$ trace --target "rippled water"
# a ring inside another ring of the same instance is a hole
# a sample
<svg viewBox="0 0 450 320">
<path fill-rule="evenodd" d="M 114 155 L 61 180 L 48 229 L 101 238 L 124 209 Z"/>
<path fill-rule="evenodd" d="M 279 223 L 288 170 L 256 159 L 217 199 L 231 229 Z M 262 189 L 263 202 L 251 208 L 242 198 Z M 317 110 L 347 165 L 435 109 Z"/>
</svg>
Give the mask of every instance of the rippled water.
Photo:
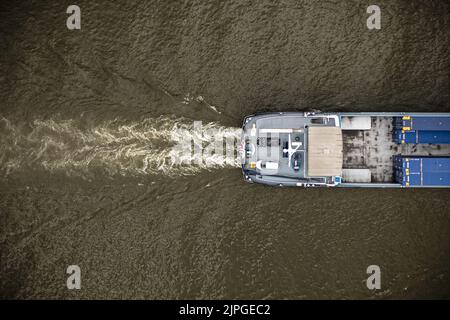
<svg viewBox="0 0 450 320">
<path fill-rule="evenodd" d="M 0 296 L 8 298 L 404 298 L 450 297 L 450 190 L 381 190 L 279 189 L 243 183 L 239 169 L 215 156 L 197 166 L 178 165 L 181 155 L 172 146 L 187 137 L 175 128 L 190 129 L 194 121 L 202 121 L 205 127 L 200 143 L 207 144 L 214 140 L 205 129 L 212 128 L 236 138 L 243 116 L 261 111 L 313 110 L 332 111 L 450 111 L 449 84 L 450 7 L 446 1 L 376 1 L 382 11 L 382 30 L 369 32 L 365 25 L 369 1 L 120 1 L 78 1 L 82 14 L 81 30 L 69 31 L 66 27 L 66 4 L 49 1 L 28 1 L 0 3 Z M 65 270 L 70 263 L 82 267 L 82 291 L 67 291 Z M 373 292 L 366 289 L 366 268 L 375 263 L 382 269 L 382 290 Z"/>
</svg>

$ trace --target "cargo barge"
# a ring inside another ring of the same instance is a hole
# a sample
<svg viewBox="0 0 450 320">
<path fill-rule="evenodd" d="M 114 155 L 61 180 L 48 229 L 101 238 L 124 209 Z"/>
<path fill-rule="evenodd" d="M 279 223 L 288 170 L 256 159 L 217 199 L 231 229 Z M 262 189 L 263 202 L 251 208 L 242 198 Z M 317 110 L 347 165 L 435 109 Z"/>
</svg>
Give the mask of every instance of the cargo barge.
<svg viewBox="0 0 450 320">
<path fill-rule="evenodd" d="M 251 183 L 259 183 L 274 186 L 327 187 L 369 187 L 392 188 L 450 188 L 450 113 L 408 113 L 402 112 L 352 113 L 280 112 L 278 113 L 266 113 L 248 116 L 243 121 L 240 150 L 244 180 Z"/>
</svg>

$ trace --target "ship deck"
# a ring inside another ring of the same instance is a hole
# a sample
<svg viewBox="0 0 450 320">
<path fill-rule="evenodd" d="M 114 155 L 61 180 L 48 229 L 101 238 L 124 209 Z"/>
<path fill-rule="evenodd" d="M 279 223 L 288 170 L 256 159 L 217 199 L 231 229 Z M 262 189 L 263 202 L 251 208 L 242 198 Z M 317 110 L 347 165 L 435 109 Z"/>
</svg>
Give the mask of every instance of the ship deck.
<svg viewBox="0 0 450 320">
<path fill-rule="evenodd" d="M 437 156 L 450 154 L 450 144 L 398 144 L 392 140 L 393 128 L 392 117 L 372 117 L 372 125 L 370 130 L 343 130 L 343 169 L 370 169 L 372 183 L 384 183 L 393 182 L 393 155 Z"/>
</svg>

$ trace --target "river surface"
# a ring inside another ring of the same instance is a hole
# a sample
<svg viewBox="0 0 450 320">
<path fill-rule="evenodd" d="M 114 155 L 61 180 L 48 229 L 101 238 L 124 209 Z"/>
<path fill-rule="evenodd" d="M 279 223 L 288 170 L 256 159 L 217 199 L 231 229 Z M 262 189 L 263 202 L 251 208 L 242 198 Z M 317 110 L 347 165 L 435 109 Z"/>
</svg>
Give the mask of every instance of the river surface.
<svg viewBox="0 0 450 320">
<path fill-rule="evenodd" d="M 0 298 L 41 298 L 256 299 L 341 299 L 450 298 L 450 190 L 357 190 L 274 188 L 244 183 L 238 165 L 213 159 L 208 164 L 176 166 L 169 161 L 171 146 L 182 138 L 175 129 L 201 120 L 207 127 L 234 135 L 245 115 L 263 111 L 423 111 L 450 112 L 450 4 L 445 0 L 413 1 L 389 0 L 267 1 L 75 1 L 81 9 L 81 30 L 66 29 L 67 3 L 59 1 L 2 1 L 0 11 Z M 66 267 L 73 264 L 81 267 L 82 290 L 66 289 Z M 367 8 L 370 4 L 380 5 L 382 17 L 381 30 L 366 29 Z M 381 268 L 381 290 L 367 290 L 367 266 L 376 264 Z"/>
</svg>

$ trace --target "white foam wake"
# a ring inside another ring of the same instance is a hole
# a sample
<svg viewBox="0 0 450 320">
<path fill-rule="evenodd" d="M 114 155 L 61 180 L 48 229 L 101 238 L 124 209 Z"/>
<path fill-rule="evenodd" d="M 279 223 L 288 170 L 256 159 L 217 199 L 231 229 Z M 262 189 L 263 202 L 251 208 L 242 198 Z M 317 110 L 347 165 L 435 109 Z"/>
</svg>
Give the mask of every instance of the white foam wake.
<svg viewBox="0 0 450 320">
<path fill-rule="evenodd" d="M 119 120 L 109 121 L 93 126 L 87 126 L 79 121 L 69 120 L 36 120 L 29 124 L 16 125 L 4 118 L 0 120 L 0 171 L 5 175 L 27 168 L 40 167 L 50 171 L 63 170 L 68 174 L 79 175 L 98 167 L 109 174 L 133 175 L 162 173 L 170 175 L 180 175 L 196 173 L 201 170 L 231 166 L 239 166 L 239 160 L 236 151 L 241 129 L 224 127 L 216 123 L 211 123 L 200 125 L 186 119 L 176 119 L 165 117 L 144 120 L 137 123 L 127 123 Z M 221 155 L 220 147 L 226 145 Z"/>
</svg>

